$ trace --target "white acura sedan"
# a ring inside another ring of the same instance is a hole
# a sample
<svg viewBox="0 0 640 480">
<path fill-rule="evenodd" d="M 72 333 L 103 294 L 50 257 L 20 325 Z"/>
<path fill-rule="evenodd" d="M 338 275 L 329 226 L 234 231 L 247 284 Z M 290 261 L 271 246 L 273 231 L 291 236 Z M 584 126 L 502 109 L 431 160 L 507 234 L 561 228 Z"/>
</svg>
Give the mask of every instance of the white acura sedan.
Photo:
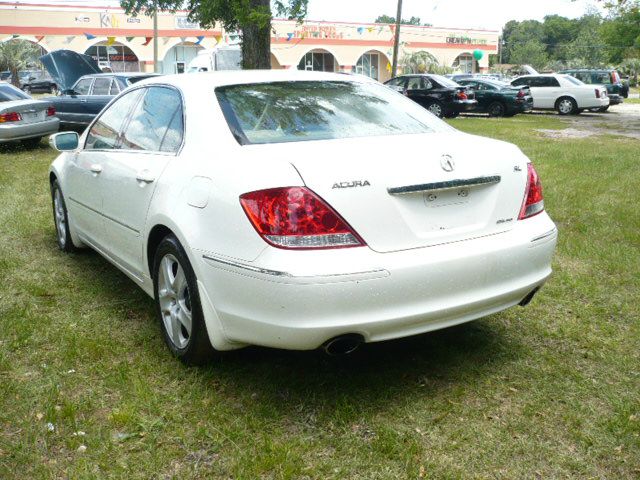
<svg viewBox="0 0 640 480">
<path fill-rule="evenodd" d="M 244 71 L 161 77 L 140 82 L 113 99 L 79 139 L 72 131 L 51 136 L 51 144 L 63 153 L 51 164 L 50 180 L 58 245 L 67 252 L 86 245 L 96 250 L 153 297 L 165 341 L 176 356 L 187 363 L 200 363 L 215 351 L 229 350 L 252 344 L 289 349 L 313 349 L 323 346 L 330 353 L 347 353 L 361 343 L 398 338 L 464 323 L 529 301 L 550 275 L 557 229 L 544 210 L 541 182 L 530 160 L 514 145 L 458 132 L 404 96 L 363 77 L 296 71 Z"/>
</svg>

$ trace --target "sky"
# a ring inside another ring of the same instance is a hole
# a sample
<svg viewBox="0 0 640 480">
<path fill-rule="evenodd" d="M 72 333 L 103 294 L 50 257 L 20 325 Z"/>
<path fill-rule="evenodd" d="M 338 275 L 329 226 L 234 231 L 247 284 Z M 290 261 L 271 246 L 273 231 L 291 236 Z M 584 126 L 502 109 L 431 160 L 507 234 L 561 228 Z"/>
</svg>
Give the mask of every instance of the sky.
<svg viewBox="0 0 640 480">
<path fill-rule="evenodd" d="M 403 18 L 408 19 L 412 16 L 420 17 L 422 22 L 444 27 L 478 28 L 499 30 L 508 21 L 513 19 L 518 20 L 533 19 L 542 20 L 545 15 L 557 14 L 572 18 L 581 16 L 590 8 L 595 8 L 596 2 L 591 0 L 454 0 L 403 0 Z M 307 19 L 314 20 L 372 22 L 381 14 L 396 16 L 397 0 L 309 0 Z"/>
<path fill-rule="evenodd" d="M 506 22 L 513 19 L 518 20 L 533 19 L 542 20 L 545 15 L 557 14 L 573 18 L 581 16 L 590 8 L 596 8 L 596 0 L 423 0 L 403 0 L 403 18 L 420 17 L 422 22 L 442 27 L 475 28 L 500 30 Z M 396 16 L 397 0 L 309 0 L 307 19 L 312 20 L 363 22 L 372 22 L 381 14 Z M 25 3 L 36 3 L 114 6 L 119 6 L 118 0 L 21 0 Z"/>
</svg>

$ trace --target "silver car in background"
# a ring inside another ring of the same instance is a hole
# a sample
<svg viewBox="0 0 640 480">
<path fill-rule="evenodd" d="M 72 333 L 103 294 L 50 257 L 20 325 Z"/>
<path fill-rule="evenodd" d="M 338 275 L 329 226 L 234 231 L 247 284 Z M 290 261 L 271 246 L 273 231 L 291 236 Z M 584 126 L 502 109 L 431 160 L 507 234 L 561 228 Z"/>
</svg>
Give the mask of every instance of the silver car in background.
<svg viewBox="0 0 640 480">
<path fill-rule="evenodd" d="M 19 89 L 6 82 L 0 82 L 0 144 L 20 140 L 27 145 L 34 146 L 39 143 L 41 138 L 57 132 L 59 128 L 59 120 L 55 115 L 55 109 L 51 103 L 34 99 Z"/>
</svg>

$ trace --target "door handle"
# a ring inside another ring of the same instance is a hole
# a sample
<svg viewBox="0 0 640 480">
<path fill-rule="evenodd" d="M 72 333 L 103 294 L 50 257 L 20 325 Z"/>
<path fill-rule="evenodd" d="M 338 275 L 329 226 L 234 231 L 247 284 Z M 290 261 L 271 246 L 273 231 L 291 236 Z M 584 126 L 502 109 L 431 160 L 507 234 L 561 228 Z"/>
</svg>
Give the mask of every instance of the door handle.
<svg viewBox="0 0 640 480">
<path fill-rule="evenodd" d="M 80 102 L 83 103 L 87 103 L 87 99 L 80 99 Z"/>
<path fill-rule="evenodd" d="M 91 172 L 92 172 L 97 175 L 101 173 L 103 169 L 101 165 L 99 164 L 92 164 L 90 167 Z"/>
<path fill-rule="evenodd" d="M 138 172 L 136 176 L 136 180 L 139 182 L 148 184 L 153 182 L 155 181 L 155 177 L 150 171 L 146 170 L 141 170 L 143 171 Z"/>
</svg>

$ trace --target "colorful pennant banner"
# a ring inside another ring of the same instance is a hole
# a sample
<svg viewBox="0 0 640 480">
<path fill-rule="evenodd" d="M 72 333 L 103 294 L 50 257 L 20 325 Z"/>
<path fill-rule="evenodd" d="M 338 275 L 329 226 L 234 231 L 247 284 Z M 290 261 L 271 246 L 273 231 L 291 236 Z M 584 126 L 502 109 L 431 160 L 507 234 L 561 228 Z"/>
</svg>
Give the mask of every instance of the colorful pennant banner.
<svg viewBox="0 0 640 480">
<path fill-rule="evenodd" d="M 150 43 L 153 39 L 153 37 L 145 37 L 145 43 L 144 41 L 143 46 L 146 46 L 150 44 Z"/>
<path fill-rule="evenodd" d="M 91 40 L 96 38 L 96 36 L 91 34 L 92 33 L 89 33 L 85 32 L 84 34 L 87 40 Z"/>
</svg>

